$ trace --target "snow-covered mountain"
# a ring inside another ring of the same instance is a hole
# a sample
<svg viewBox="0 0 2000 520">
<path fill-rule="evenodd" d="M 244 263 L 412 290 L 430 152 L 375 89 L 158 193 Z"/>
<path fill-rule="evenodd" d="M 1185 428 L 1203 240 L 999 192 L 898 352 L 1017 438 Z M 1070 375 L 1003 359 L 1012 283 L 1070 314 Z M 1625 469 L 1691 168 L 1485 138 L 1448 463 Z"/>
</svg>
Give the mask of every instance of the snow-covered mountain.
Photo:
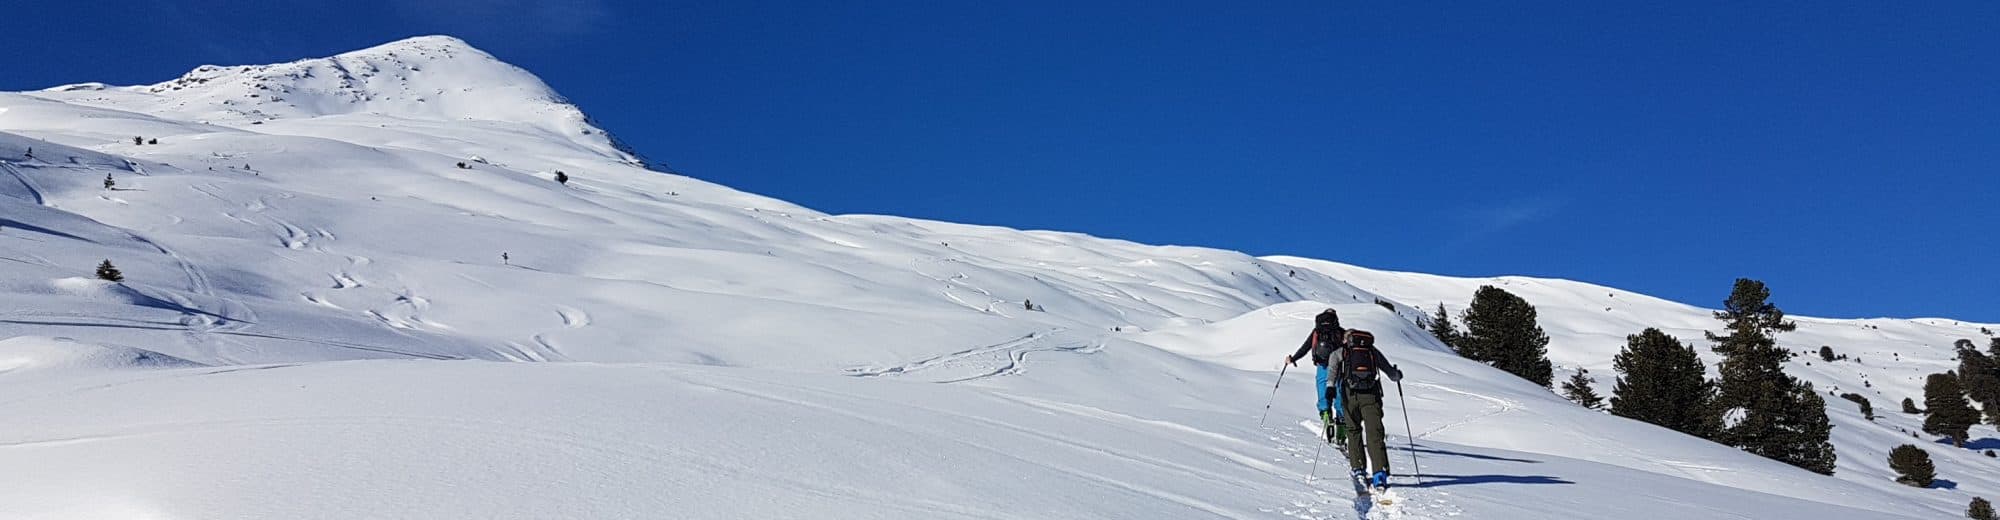
<svg viewBox="0 0 2000 520">
<path fill-rule="evenodd" d="M 11 518 L 927 518 L 1356 517 L 1350 494 L 1334 461 L 1315 469 L 1310 374 L 1288 371 L 1266 424 L 1258 424 L 1282 355 L 1301 341 L 1314 312 L 1329 306 L 1383 338 L 1385 352 L 1404 367 L 1414 450 L 1393 451 L 1399 471 L 1420 456 L 1424 480 L 1404 479 L 1398 503 L 1358 513 L 1371 518 L 1730 517 L 1916 518 L 1959 513 L 1972 495 L 2000 496 L 1994 459 L 1907 436 L 1919 419 L 1895 413 L 1895 401 L 1920 394 L 1921 376 L 1950 367 L 1950 343 L 2000 326 L 1933 320 L 1811 320 L 1780 341 L 1799 349 L 1830 345 L 1856 361 L 1789 367 L 1822 387 L 1878 394 L 1876 422 L 1831 399 L 1840 472 L 1829 478 L 1567 403 L 1546 390 L 1450 353 L 1415 325 L 1434 304 L 1461 310 L 1478 284 L 1498 284 L 1538 305 L 1562 369 L 1589 367 L 1608 393 L 1611 357 L 1625 336 L 1652 325 L 1690 341 L 1715 324 L 1702 309 L 1577 282 L 1512 278 L 1476 280 L 1376 271 L 1322 261 L 880 216 L 829 214 L 668 172 L 641 159 L 531 74 L 449 37 L 421 37 L 326 58 L 263 66 L 203 66 L 176 80 L 131 88 L 88 83 L 0 96 L 0 464 L 31 470 L 0 478 L 0 516 Z M 1925 444 L 1954 488 L 1919 490 L 1890 483 L 1885 450 L 1903 441 Z M 123 284 L 90 277 L 105 259 L 124 273 Z"/>
</svg>

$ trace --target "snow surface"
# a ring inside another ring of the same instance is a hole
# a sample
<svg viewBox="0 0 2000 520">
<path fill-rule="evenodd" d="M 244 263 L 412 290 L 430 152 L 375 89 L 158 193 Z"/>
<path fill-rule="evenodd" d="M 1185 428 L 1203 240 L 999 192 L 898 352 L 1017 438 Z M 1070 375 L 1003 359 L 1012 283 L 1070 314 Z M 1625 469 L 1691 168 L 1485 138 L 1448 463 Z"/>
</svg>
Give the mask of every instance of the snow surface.
<svg viewBox="0 0 2000 520">
<path fill-rule="evenodd" d="M 1690 341 L 1715 323 L 1704 310 L 1584 283 L 1514 278 L 1476 280 L 1376 271 L 1327 262 L 882 216 L 828 214 L 669 172 L 628 150 L 532 75 L 450 37 L 421 37 L 327 58 L 264 66 L 202 67 L 177 80 L 136 88 L 87 83 L 0 96 L 0 332 L 0 388 L 0 465 L 34 469 L 0 477 L 2 518 L 1499 518 L 1701 517 L 1917 518 L 1959 514 L 1972 495 L 1995 496 L 1994 460 L 1899 433 L 1921 421 L 1895 412 L 1902 396 L 1920 396 L 1921 375 L 1950 367 L 1950 342 L 1993 326 L 1938 320 L 1801 320 L 1781 342 L 1800 349 L 1829 344 L 1859 361 L 1789 367 L 1824 388 L 1870 392 L 1882 417 L 1868 423 L 1845 401 L 1829 398 L 1841 468 L 1829 478 L 1570 404 L 1536 386 L 1451 354 L 1416 325 L 1437 302 L 1459 311 L 1479 283 L 1501 284 L 1539 306 L 1558 365 L 1590 367 L 1608 394 L 1611 356 L 1625 335 L 1653 325 Z M 1282 356 L 1303 340 L 1313 314 L 1329 305 L 1379 337 L 1386 353 L 1407 371 L 1407 413 L 1424 476 L 1408 477 L 1411 437 L 1392 423 L 1398 503 L 1359 511 L 1346 484 L 1337 460 L 1316 467 L 1310 373 L 1289 369 L 1267 421 L 1259 425 Z M 1952 487 L 1918 490 L 1890 483 L 1885 450 L 1902 441 L 1926 445 Z M 128 277 L 118 285 L 87 278 L 107 258 Z"/>
</svg>

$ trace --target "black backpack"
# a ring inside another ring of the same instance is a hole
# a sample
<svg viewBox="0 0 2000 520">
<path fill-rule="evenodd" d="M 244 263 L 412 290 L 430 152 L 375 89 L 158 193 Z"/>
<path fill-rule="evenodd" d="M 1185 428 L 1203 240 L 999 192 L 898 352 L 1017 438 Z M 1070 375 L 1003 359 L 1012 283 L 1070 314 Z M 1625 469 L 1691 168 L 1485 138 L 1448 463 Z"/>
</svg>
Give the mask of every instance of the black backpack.
<svg viewBox="0 0 2000 520">
<path fill-rule="evenodd" d="M 1350 391 L 1371 392 L 1380 390 L 1378 367 L 1374 366 L 1374 361 L 1378 359 L 1374 344 L 1374 336 L 1369 332 L 1361 330 L 1348 330 L 1346 336 L 1341 370 L 1345 385 Z"/>
<path fill-rule="evenodd" d="M 1321 325 L 1316 327 L 1312 335 L 1313 341 L 1310 355 L 1317 364 L 1324 364 L 1330 360 L 1333 352 L 1342 347 L 1345 330 L 1336 325 Z"/>
</svg>

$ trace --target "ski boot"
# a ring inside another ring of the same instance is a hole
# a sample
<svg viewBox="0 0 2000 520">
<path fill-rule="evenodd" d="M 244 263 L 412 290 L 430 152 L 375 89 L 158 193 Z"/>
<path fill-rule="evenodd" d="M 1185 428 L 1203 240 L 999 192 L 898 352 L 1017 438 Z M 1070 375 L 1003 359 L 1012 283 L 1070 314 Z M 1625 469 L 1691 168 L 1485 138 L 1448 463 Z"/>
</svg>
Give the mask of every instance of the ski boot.
<svg viewBox="0 0 2000 520">
<path fill-rule="evenodd" d="M 1369 480 L 1370 486 L 1378 490 L 1385 489 L 1388 487 L 1388 474 L 1384 471 L 1376 471 Z"/>
</svg>

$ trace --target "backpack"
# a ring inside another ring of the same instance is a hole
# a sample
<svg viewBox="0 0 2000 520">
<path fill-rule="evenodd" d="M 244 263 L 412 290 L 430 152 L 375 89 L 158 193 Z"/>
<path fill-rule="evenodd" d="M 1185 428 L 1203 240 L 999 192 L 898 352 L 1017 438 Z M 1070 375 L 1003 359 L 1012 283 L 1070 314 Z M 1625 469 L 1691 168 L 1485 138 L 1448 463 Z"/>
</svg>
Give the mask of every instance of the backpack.
<svg viewBox="0 0 2000 520">
<path fill-rule="evenodd" d="M 1343 338 L 1346 331 L 1336 325 L 1328 326 L 1327 325 L 1316 326 L 1312 334 L 1311 356 L 1316 364 L 1324 365 L 1329 361 L 1333 352 L 1342 348 Z"/>
<path fill-rule="evenodd" d="M 1378 367 L 1374 367 L 1374 361 L 1378 359 L 1374 344 L 1374 337 L 1371 333 L 1361 330 L 1347 330 L 1341 370 L 1346 387 L 1351 391 L 1374 392 L 1380 389 L 1378 374 Z"/>
</svg>

